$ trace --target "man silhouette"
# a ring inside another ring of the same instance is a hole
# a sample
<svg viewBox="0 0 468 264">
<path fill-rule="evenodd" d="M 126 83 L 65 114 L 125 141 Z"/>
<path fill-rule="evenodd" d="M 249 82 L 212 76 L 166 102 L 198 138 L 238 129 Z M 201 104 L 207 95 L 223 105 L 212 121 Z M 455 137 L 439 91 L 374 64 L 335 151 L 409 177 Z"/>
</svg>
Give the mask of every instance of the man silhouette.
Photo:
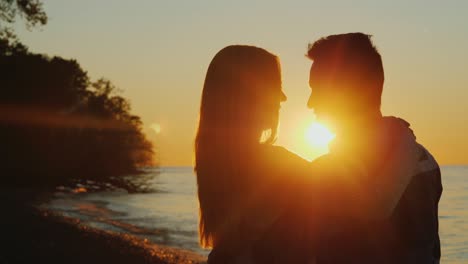
<svg viewBox="0 0 468 264">
<path fill-rule="evenodd" d="M 313 161 L 305 184 L 296 187 L 297 197 L 252 250 L 257 263 L 438 263 L 440 259 L 440 245 L 438 233 L 438 203 L 442 192 L 441 177 L 439 166 L 430 153 L 414 140 L 410 142 L 404 139 L 410 133 L 408 122 L 394 117 L 383 117 L 380 110 L 381 98 L 384 80 L 384 74 L 381 56 L 371 42 L 370 36 L 360 33 L 327 36 L 310 45 L 307 56 L 313 61 L 309 81 L 312 92 L 307 105 L 313 109 L 318 119 L 332 127 L 336 136 L 329 153 Z M 405 157 L 394 160 L 392 153 L 408 153 Z M 299 168 L 291 168 L 292 174 Z"/>
<path fill-rule="evenodd" d="M 368 35 L 361 33 L 350 33 L 325 37 L 310 45 L 307 56 L 313 61 L 309 82 L 312 92 L 307 106 L 315 111 L 316 117 L 331 126 L 336 134 L 335 142 L 330 147 L 330 153 L 317 160 L 316 164 L 339 164 L 357 157 L 367 157 L 359 160 L 378 169 L 385 169 L 385 155 L 367 155 L 382 147 L 378 145 L 369 145 L 369 139 L 374 135 L 382 132 L 382 125 L 388 122 L 404 122 L 403 120 L 382 116 L 380 109 L 384 78 L 384 73 L 381 57 Z M 438 263 L 440 258 L 440 245 L 438 233 L 438 204 L 442 191 L 440 168 L 436 161 L 428 151 L 418 144 L 414 146 L 420 149 L 421 156 L 410 179 L 400 181 L 402 192 L 386 191 L 390 186 L 380 186 L 376 191 L 376 199 L 383 197 L 387 202 L 379 217 L 362 217 L 367 221 L 355 221 L 347 219 L 335 219 L 343 224 L 336 230 L 323 237 L 317 248 L 317 263 Z M 391 130 L 387 135 L 391 137 Z M 346 203 L 340 206 L 346 207 Z"/>
</svg>

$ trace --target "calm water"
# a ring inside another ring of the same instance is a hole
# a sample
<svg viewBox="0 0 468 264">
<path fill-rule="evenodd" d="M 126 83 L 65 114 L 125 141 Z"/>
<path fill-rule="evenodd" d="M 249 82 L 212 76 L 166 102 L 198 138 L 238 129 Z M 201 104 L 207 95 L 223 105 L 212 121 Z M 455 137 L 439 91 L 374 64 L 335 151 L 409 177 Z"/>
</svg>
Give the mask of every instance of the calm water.
<svg viewBox="0 0 468 264">
<path fill-rule="evenodd" d="M 157 176 L 151 181 L 157 192 L 146 194 L 128 194 L 124 192 L 108 192 L 73 194 L 58 193 L 55 199 L 45 206 L 69 216 L 80 218 L 85 224 L 95 227 L 120 232 L 125 232 L 144 237 L 154 242 L 187 249 L 206 255 L 207 251 L 199 248 L 198 243 L 197 231 L 198 203 L 196 199 L 196 183 L 192 168 L 188 167 L 166 167 L 149 171 Z M 439 208 L 440 230 L 443 258 L 441 263 L 468 263 L 468 191 L 468 166 L 449 166 L 442 168 L 444 191 Z"/>
</svg>

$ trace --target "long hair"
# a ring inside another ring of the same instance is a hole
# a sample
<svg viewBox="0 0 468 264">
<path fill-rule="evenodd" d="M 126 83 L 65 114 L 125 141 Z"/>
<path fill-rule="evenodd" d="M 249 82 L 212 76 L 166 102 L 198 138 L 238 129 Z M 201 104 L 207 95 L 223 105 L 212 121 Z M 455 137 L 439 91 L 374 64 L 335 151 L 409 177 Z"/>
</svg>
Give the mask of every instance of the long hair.
<svg viewBox="0 0 468 264">
<path fill-rule="evenodd" d="M 232 221 L 232 206 L 242 202 L 242 195 L 248 187 L 249 175 L 245 170 L 249 161 L 249 152 L 262 142 L 266 144 L 272 143 L 276 137 L 278 123 L 279 107 L 270 102 L 280 102 L 277 97 L 281 92 L 281 78 L 279 61 L 277 57 L 263 49 L 251 46 L 245 46 L 235 45 L 224 48 L 215 55 L 208 68 L 202 94 L 198 129 L 195 144 L 195 170 L 197 178 L 200 213 L 199 225 L 200 243 L 203 247 L 213 247 Z"/>
</svg>

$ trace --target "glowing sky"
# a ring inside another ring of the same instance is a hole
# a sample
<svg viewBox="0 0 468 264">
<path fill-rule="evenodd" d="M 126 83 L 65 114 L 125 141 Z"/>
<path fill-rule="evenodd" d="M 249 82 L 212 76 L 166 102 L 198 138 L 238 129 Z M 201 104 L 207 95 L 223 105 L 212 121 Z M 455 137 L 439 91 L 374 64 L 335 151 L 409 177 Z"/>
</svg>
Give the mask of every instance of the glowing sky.
<svg viewBox="0 0 468 264">
<path fill-rule="evenodd" d="M 146 133 L 156 146 L 159 160 L 162 165 L 191 165 L 193 157 L 193 139 L 195 132 L 202 84 L 208 64 L 217 51 L 230 44 L 247 44 L 260 46 L 280 56 L 282 64 L 284 90 L 289 100 L 283 105 L 279 139 L 277 143 L 309 158 L 317 156 L 319 151 L 305 145 L 304 132 L 313 120 L 312 112 L 305 108 L 309 93 L 308 78 L 310 63 L 304 56 L 308 43 L 326 35 L 360 31 L 374 35 L 374 41 L 383 57 L 386 79 L 383 98 L 383 114 L 403 117 L 411 123 L 419 141 L 429 149 L 442 164 L 468 164 L 468 134 L 468 1 L 395 0 L 391 1 L 362 0 L 344 1 L 281 1 L 267 0 L 263 1 L 245 0 L 227 1 L 189 0 L 185 1 L 143 0 L 44 0 L 44 7 L 50 18 L 47 26 L 29 33 L 20 23 L 15 27 L 21 39 L 32 51 L 76 59 L 93 78 L 106 77 L 124 91 L 123 95 L 131 100 L 133 111 L 144 119 Z"/>
</svg>

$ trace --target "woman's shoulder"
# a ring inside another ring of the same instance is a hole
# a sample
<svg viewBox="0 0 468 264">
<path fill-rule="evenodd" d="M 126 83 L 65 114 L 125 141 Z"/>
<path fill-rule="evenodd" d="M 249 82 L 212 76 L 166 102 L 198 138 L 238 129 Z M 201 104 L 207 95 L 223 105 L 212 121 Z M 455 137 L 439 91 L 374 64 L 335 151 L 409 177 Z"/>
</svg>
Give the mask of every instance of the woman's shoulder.
<svg viewBox="0 0 468 264">
<path fill-rule="evenodd" d="M 272 171 L 282 174 L 290 174 L 310 168 L 310 162 L 293 152 L 288 150 L 281 146 L 267 145 L 262 148 L 261 160 L 264 165 Z"/>
<path fill-rule="evenodd" d="M 279 162 L 293 162 L 305 164 L 307 164 L 310 162 L 305 159 L 297 154 L 281 146 L 270 145 L 266 145 L 265 147 L 264 145 L 264 151 L 267 157 L 268 157 Z"/>
</svg>

